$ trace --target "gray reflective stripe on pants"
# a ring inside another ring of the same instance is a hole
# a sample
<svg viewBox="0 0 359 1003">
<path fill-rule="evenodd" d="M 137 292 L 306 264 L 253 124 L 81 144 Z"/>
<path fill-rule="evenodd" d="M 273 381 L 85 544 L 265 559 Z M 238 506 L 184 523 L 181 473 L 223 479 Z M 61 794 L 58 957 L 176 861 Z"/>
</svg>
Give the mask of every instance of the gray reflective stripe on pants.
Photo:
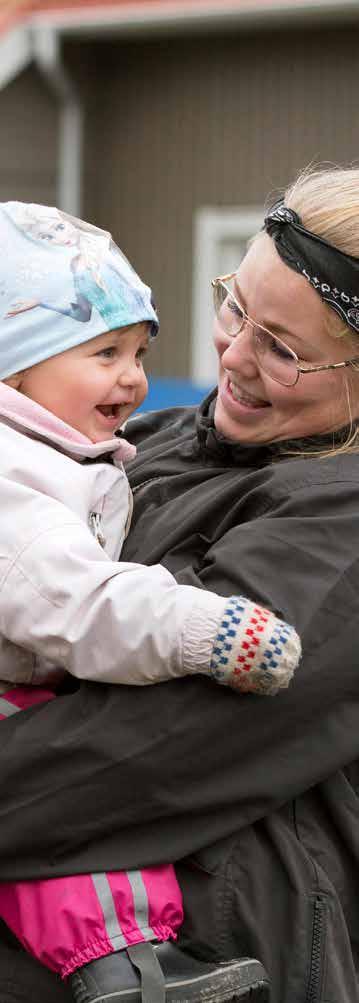
<svg viewBox="0 0 359 1003">
<path fill-rule="evenodd" d="M 114 950 L 119 950 L 127 946 L 128 941 L 122 932 L 116 911 L 114 899 L 107 875 L 103 873 L 93 873 L 91 876 L 104 917 L 106 932 Z M 147 893 L 140 871 L 127 871 L 126 875 L 130 883 L 133 896 L 136 923 L 145 939 L 150 940 L 156 939 L 155 934 L 148 924 L 148 900 Z"/>
<path fill-rule="evenodd" d="M 5 699 L 0 697 L 0 714 L 6 716 L 10 716 L 22 710 L 23 708 L 15 706 L 14 704 L 9 701 Z"/>
<path fill-rule="evenodd" d="M 98 899 L 102 909 L 104 917 L 106 932 L 109 939 L 114 950 L 118 950 L 127 946 L 127 941 L 122 932 L 117 916 L 111 888 L 106 873 L 95 873 L 91 875 L 94 884 Z"/>
<path fill-rule="evenodd" d="M 136 923 L 146 941 L 156 939 L 156 935 L 149 925 L 149 907 L 147 891 L 143 879 L 141 872 L 136 870 L 128 870 L 126 874 L 130 883 L 132 891 L 134 903 Z"/>
</svg>

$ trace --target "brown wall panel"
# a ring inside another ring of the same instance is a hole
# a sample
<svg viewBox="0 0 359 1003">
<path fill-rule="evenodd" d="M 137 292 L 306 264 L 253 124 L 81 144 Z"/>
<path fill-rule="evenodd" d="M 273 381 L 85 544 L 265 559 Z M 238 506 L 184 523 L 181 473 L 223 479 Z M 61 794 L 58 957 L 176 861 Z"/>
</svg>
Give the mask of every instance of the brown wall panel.
<svg viewBox="0 0 359 1003">
<path fill-rule="evenodd" d="M 59 123 L 59 100 L 34 65 L 21 74 L 0 92 L 0 201 L 14 199 L 55 204 L 57 197 L 57 170 Z M 101 73 L 98 74 L 98 56 L 102 57 L 102 47 L 81 44 L 70 48 L 70 53 L 66 61 L 82 102 L 85 120 L 84 159 L 84 213 L 92 212 L 96 188 L 99 157 L 99 123 L 98 102 L 101 91 Z"/>
<path fill-rule="evenodd" d="M 53 202 L 56 196 L 57 117 L 57 107 L 55 101 L 35 68 L 30 68 L 0 92 L 0 201 L 14 200 Z"/>
<path fill-rule="evenodd" d="M 286 184 L 301 167 L 313 161 L 349 162 L 359 157 L 359 128 L 356 110 L 358 51 L 357 29 L 253 34 L 234 33 L 221 37 L 106 44 L 99 46 L 100 71 L 97 86 L 97 128 L 92 138 L 97 175 L 93 193 L 93 214 L 99 222 L 112 228 L 121 245 L 155 290 L 161 311 L 162 337 L 152 361 L 158 375 L 188 375 L 191 301 L 193 216 L 197 206 L 261 204 L 268 192 Z"/>
</svg>

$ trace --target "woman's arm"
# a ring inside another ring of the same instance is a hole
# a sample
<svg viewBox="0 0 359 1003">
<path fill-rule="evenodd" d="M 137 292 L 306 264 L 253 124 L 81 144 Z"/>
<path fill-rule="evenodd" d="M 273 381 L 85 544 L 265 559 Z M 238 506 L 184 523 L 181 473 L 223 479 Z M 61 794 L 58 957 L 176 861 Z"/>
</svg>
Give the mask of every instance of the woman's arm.
<svg viewBox="0 0 359 1003">
<path fill-rule="evenodd" d="M 222 472 L 206 484 L 207 469 L 197 472 L 188 458 L 188 438 L 192 433 L 181 413 L 173 436 L 154 414 L 144 459 L 139 455 L 134 525 L 126 544 L 126 560 L 162 561 L 181 580 L 231 592 L 247 591 L 258 601 L 269 601 L 279 610 L 289 609 L 304 632 L 304 657 L 290 690 L 273 699 L 238 697 L 204 679 L 186 679 L 146 688 L 100 686 L 83 683 L 76 692 L 2 722 L 0 733 L 3 794 L 0 805 L 0 877 L 5 879 L 133 866 L 177 858 L 274 811 L 276 807 L 357 757 L 359 742 L 357 725 L 359 691 L 357 630 L 359 569 L 353 542 L 359 535 L 358 483 L 353 477 L 349 488 L 336 477 L 331 490 L 321 484 L 310 493 L 291 477 L 276 496 L 266 487 L 276 471 L 268 466 L 253 516 L 256 493 L 250 476 L 246 502 L 243 482 L 234 469 L 230 487 L 235 513 L 231 515 L 223 498 Z M 215 492 L 213 523 L 209 524 L 208 505 Z M 153 483 L 155 487 L 141 494 L 141 483 Z M 305 559 L 302 571 L 298 556 L 299 542 Z M 303 463 L 290 465 L 298 472 Z"/>
<path fill-rule="evenodd" d="M 82 683 L 78 691 L 1 722 L 2 797 L 0 804 L 0 876 L 2 880 L 96 870 L 126 868 L 178 859 L 272 812 L 281 805 L 359 756 L 358 714 L 359 710 L 358 651 L 353 639 L 358 618 L 343 620 L 337 634 L 306 659 L 290 689 L 272 700 L 259 697 L 239 697 L 203 679 L 185 679 L 139 690 Z"/>
<path fill-rule="evenodd" d="M 289 690 L 271 700 L 253 696 L 239 698 L 204 679 L 186 679 L 144 689 L 105 687 L 83 683 L 77 692 L 2 722 L 0 729 L 3 794 L 0 804 L 0 878 L 18 878 L 106 868 L 131 867 L 176 859 L 267 815 L 359 755 L 358 595 L 359 562 L 349 543 L 349 508 L 337 504 L 332 548 L 329 544 L 330 523 L 317 517 L 315 504 L 312 517 L 306 501 L 283 500 L 284 509 L 267 517 L 237 535 L 233 532 L 221 541 L 220 553 L 209 552 L 202 564 L 207 583 L 231 562 L 237 568 L 236 583 L 246 568 L 256 568 L 257 589 L 266 594 L 270 581 L 277 583 L 272 597 L 276 605 L 302 613 L 304 650 L 303 661 Z M 298 570 L 298 541 L 308 539 L 305 577 Z"/>
</svg>

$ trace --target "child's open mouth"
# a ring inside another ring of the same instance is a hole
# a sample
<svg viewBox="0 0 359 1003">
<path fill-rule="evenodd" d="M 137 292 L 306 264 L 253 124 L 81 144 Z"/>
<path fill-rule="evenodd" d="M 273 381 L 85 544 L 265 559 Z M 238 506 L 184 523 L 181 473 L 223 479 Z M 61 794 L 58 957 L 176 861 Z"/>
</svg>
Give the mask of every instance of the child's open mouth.
<svg viewBox="0 0 359 1003">
<path fill-rule="evenodd" d="M 95 410 L 98 410 L 102 416 L 106 418 L 110 421 L 115 421 L 119 420 L 120 412 L 120 404 L 111 404 L 105 405 L 97 405 Z"/>
</svg>

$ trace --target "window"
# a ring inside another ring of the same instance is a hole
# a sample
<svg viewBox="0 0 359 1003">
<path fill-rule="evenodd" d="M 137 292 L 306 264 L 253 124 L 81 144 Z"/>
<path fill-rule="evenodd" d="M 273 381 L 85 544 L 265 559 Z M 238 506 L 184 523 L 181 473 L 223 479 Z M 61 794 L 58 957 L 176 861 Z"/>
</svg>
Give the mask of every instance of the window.
<svg viewBox="0 0 359 1003">
<path fill-rule="evenodd" d="M 263 209 L 259 207 L 228 207 L 219 209 L 201 208 L 196 212 L 194 231 L 193 315 L 191 346 L 191 380 L 205 388 L 215 384 L 217 379 L 217 358 L 212 342 L 213 316 L 212 296 L 210 282 L 215 276 L 235 270 L 245 252 L 248 239 L 260 229 L 263 223 Z"/>
</svg>

